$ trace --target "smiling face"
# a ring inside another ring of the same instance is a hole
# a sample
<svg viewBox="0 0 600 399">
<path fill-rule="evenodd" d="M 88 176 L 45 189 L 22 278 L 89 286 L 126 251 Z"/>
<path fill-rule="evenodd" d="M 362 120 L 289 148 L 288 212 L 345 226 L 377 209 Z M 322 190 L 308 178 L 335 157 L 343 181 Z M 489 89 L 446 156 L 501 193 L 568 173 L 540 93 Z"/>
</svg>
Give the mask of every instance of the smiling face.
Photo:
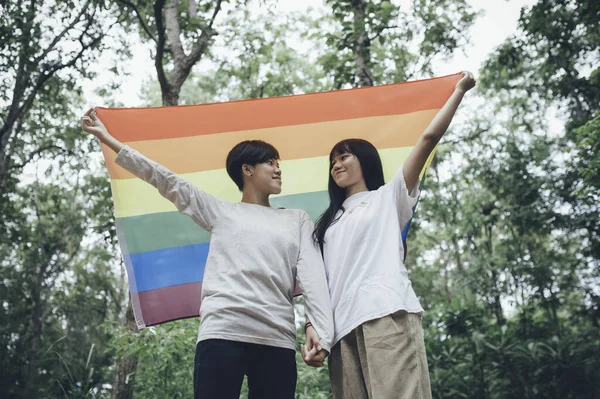
<svg viewBox="0 0 600 399">
<path fill-rule="evenodd" d="M 282 182 L 281 175 L 282 173 L 279 165 L 279 161 L 275 159 L 272 159 L 265 162 L 259 163 L 250 167 L 252 177 L 251 180 L 253 186 L 258 191 L 268 195 L 273 194 L 281 194 Z M 244 165 L 245 167 L 249 165 Z"/>
<path fill-rule="evenodd" d="M 360 162 L 355 155 L 347 151 L 334 155 L 331 161 L 331 170 L 330 172 L 333 179 L 337 186 L 341 188 L 347 188 L 360 183 L 364 181 L 362 169 Z"/>
</svg>

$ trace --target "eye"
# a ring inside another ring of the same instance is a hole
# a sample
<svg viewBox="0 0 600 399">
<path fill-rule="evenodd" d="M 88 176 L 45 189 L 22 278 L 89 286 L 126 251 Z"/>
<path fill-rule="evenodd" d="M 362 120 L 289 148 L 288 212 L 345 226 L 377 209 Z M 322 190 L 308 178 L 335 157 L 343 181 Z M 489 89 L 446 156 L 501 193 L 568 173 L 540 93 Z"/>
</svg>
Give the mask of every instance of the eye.
<svg viewBox="0 0 600 399">
<path fill-rule="evenodd" d="M 271 160 L 268 161 L 269 166 L 273 166 L 273 161 Z"/>
</svg>

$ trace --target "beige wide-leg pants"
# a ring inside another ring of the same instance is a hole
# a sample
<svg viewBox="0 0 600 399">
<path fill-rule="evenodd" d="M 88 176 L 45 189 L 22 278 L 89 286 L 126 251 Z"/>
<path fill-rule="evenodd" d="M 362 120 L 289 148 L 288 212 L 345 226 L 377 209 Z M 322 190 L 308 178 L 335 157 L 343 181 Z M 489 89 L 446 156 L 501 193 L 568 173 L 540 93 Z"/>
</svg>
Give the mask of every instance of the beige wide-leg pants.
<svg viewBox="0 0 600 399">
<path fill-rule="evenodd" d="M 346 336 L 333 347 L 329 359 L 329 371 L 334 399 L 431 399 L 432 397 L 420 314 L 400 312 L 363 323 Z"/>
</svg>

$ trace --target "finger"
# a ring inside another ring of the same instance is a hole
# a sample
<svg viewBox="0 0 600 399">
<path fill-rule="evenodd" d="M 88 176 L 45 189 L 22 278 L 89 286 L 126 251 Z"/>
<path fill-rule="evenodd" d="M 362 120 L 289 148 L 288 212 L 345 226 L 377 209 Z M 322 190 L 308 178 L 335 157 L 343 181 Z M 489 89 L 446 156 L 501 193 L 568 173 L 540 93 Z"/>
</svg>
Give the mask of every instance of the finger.
<svg viewBox="0 0 600 399">
<path fill-rule="evenodd" d="M 308 363 L 309 366 L 314 367 L 323 367 L 324 363 L 322 362 L 313 362 L 315 361 Z"/>
<path fill-rule="evenodd" d="M 320 351 L 321 349 L 320 341 L 317 337 L 316 339 L 312 339 L 310 340 L 311 344 L 311 348 L 314 347 L 316 347 L 317 351 Z"/>
<path fill-rule="evenodd" d="M 325 354 L 321 353 L 318 354 L 312 358 L 312 361 L 318 362 L 322 362 L 324 361 L 326 357 Z"/>
<path fill-rule="evenodd" d="M 91 108 L 83 115 L 88 116 L 90 116 L 94 109 L 95 108 Z"/>
<path fill-rule="evenodd" d="M 307 358 L 306 357 L 306 352 L 305 345 L 301 345 L 301 354 L 303 359 Z"/>
<path fill-rule="evenodd" d="M 314 346 L 311 339 L 307 337 L 307 339 L 305 343 L 305 344 L 307 351 L 310 350 L 312 350 L 313 346 Z"/>
<path fill-rule="evenodd" d="M 317 352 L 316 348 L 313 347 L 312 349 L 307 352 L 305 358 L 307 361 L 311 361 L 313 358 L 317 353 Z"/>
</svg>

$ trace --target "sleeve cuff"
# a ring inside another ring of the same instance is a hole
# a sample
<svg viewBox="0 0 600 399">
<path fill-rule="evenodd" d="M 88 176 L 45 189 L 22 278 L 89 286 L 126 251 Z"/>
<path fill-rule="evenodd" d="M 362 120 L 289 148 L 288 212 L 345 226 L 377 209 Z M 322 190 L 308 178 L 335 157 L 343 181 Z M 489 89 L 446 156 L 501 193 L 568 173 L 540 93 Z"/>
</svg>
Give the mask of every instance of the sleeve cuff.
<svg viewBox="0 0 600 399">
<path fill-rule="evenodd" d="M 411 191 L 409 193 L 404 178 L 403 169 L 403 165 L 398 171 L 398 175 L 397 178 L 401 179 L 401 189 L 406 191 L 408 198 L 408 200 L 412 208 L 416 203 L 420 195 L 420 178 L 417 182 Z"/>
<path fill-rule="evenodd" d="M 125 145 L 121 149 L 117 154 L 116 158 L 115 159 L 115 163 L 120 166 L 123 166 L 126 161 L 126 159 L 131 152 L 132 150 L 130 147 Z"/>
</svg>

